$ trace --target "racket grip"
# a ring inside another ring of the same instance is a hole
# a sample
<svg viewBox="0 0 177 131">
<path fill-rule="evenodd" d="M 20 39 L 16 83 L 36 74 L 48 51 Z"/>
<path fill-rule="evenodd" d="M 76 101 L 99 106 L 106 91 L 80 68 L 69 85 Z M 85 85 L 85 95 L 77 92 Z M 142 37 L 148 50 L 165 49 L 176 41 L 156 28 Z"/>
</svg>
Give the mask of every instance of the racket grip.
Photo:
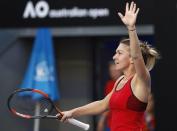
<svg viewBox="0 0 177 131">
<path fill-rule="evenodd" d="M 90 127 L 90 125 L 82 122 L 72 118 L 70 119 L 68 119 L 68 123 L 72 124 L 81 128 L 85 130 L 88 130 Z"/>
</svg>

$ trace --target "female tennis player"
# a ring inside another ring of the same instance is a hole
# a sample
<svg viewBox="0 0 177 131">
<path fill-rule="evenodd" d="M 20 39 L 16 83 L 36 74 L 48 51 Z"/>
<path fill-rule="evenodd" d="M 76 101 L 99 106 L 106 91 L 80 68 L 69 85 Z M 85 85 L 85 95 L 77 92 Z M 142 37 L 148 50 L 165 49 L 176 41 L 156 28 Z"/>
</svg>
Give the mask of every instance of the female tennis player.
<svg viewBox="0 0 177 131">
<path fill-rule="evenodd" d="M 148 98 L 151 88 L 151 79 L 149 71 L 153 68 L 155 62 L 159 55 L 157 51 L 148 44 L 139 40 L 137 34 L 136 29 L 136 25 L 135 27 L 137 17 L 139 10 L 134 2 L 129 3 L 131 4 L 127 3 L 126 2 L 125 15 L 119 12 L 118 14 L 126 27 L 129 35 L 129 39 L 124 39 L 120 41 L 119 45 L 116 50 L 115 54 L 113 57 L 117 70 L 123 72 L 123 76 L 120 77 L 116 82 L 113 89 L 104 99 L 97 101 L 91 103 L 68 111 L 63 112 L 63 116 L 61 120 L 62 122 L 67 121 L 68 118 L 76 117 L 86 115 L 93 115 L 101 113 L 107 110 L 111 110 L 112 114 L 111 125 L 111 131 L 142 131 L 144 123 L 143 116 L 147 106 Z"/>
</svg>

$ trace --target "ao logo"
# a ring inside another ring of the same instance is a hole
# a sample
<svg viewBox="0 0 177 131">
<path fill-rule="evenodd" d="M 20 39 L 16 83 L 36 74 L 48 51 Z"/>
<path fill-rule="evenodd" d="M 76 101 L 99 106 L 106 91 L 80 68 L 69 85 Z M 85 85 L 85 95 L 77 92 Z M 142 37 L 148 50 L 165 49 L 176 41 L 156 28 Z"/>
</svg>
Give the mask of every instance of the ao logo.
<svg viewBox="0 0 177 131">
<path fill-rule="evenodd" d="M 32 1 L 28 1 L 27 5 L 26 6 L 23 14 L 23 18 L 27 19 L 25 18 L 31 18 L 29 17 L 33 18 L 37 18 L 36 17 L 40 18 L 44 18 L 48 15 L 49 11 L 49 6 L 47 2 L 45 1 L 40 1 L 36 3 L 36 6 L 33 5 Z"/>
</svg>

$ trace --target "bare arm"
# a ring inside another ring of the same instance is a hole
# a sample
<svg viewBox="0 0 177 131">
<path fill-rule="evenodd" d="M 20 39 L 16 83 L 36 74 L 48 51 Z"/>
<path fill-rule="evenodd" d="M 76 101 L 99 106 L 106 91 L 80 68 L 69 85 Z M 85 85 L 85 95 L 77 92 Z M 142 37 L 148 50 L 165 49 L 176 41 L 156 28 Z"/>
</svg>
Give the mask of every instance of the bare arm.
<svg viewBox="0 0 177 131">
<path fill-rule="evenodd" d="M 147 86 L 149 86 L 150 82 L 150 77 L 149 72 L 146 67 L 144 62 L 140 47 L 139 42 L 138 35 L 137 37 L 136 27 L 135 25 L 137 17 L 139 10 L 139 8 L 136 8 L 136 4 L 133 2 L 131 2 L 130 7 L 128 3 L 126 5 L 126 9 L 124 17 L 121 13 L 118 13 L 121 19 L 128 29 L 129 36 L 130 40 L 130 53 L 133 60 L 136 72 L 138 79 L 139 79 Z"/>
<path fill-rule="evenodd" d="M 68 111 L 62 112 L 63 114 L 63 116 L 61 120 L 62 122 L 67 120 L 68 118 L 77 117 L 85 115 L 94 115 L 99 114 L 107 110 L 108 110 L 109 106 L 109 101 L 115 89 L 117 84 L 122 77 L 120 77 L 116 82 L 113 89 L 112 90 L 105 98 L 99 101 L 96 101 L 80 107 L 76 108 L 73 109 Z"/>
<path fill-rule="evenodd" d="M 109 101 L 116 87 L 118 82 L 122 79 L 123 76 L 120 76 L 117 80 L 114 85 L 114 87 L 110 93 L 103 99 L 102 100 L 93 102 L 84 106 L 79 107 L 72 110 L 71 109 L 72 113 L 72 117 L 75 117 L 85 115 L 94 115 L 99 114 L 107 110 L 108 110 L 109 106 Z"/>
<path fill-rule="evenodd" d="M 62 112 L 63 113 L 63 117 L 62 117 L 61 121 L 65 121 L 69 118 L 82 116 L 85 115 L 95 115 L 103 112 L 107 110 L 108 108 L 109 100 L 112 94 L 112 92 L 106 96 L 103 100 L 96 101 L 80 107 L 76 108 L 73 109 L 68 111 Z"/>
<path fill-rule="evenodd" d="M 73 115 L 72 113 L 73 117 L 76 117 L 84 115 L 94 115 L 99 114 L 105 111 L 108 107 L 108 105 L 105 99 L 97 101 L 91 103 L 84 106 L 83 106 L 73 109 Z"/>
</svg>

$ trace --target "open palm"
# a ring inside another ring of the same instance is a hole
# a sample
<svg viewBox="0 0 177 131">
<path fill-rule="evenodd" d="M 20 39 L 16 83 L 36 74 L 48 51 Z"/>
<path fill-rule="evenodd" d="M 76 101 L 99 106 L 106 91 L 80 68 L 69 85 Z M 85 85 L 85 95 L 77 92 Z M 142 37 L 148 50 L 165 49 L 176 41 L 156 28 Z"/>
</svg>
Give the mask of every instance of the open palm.
<svg viewBox="0 0 177 131">
<path fill-rule="evenodd" d="M 125 14 L 123 17 L 122 13 L 119 12 L 118 14 L 120 17 L 122 21 L 127 27 L 131 27 L 135 25 L 137 17 L 138 11 L 139 13 L 139 8 L 136 8 L 136 4 L 133 2 L 132 1 L 129 7 L 129 3 L 126 3 L 126 7 Z"/>
</svg>

